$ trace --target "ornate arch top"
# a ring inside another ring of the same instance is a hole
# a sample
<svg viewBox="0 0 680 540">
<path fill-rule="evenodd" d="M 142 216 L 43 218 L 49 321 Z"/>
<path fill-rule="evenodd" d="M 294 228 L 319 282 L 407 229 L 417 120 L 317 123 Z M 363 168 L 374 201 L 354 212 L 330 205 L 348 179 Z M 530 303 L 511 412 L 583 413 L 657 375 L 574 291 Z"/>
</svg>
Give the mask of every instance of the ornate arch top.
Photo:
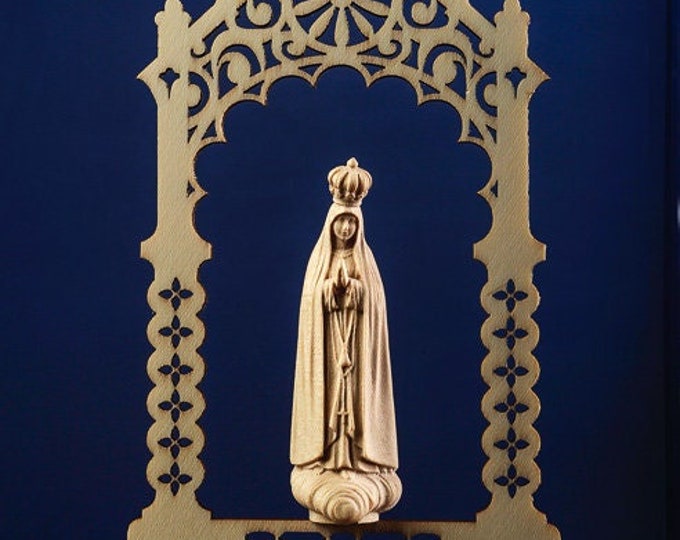
<svg viewBox="0 0 680 540">
<path fill-rule="evenodd" d="M 360 73 L 368 85 L 383 77 L 398 77 L 413 85 L 419 104 L 434 100 L 445 101 L 457 110 L 463 123 L 460 140 L 479 144 L 491 155 L 496 144 L 498 128 L 497 101 L 500 88 L 529 97 L 546 78 L 542 70 L 527 57 L 527 28 L 530 18 L 522 11 L 518 0 L 507 0 L 492 24 L 465 0 L 243 0 L 219 0 L 199 19 L 192 23 L 179 0 L 167 0 L 164 10 L 155 17 L 159 30 L 159 55 L 139 76 L 149 87 L 159 105 L 177 100 L 190 104 L 186 128 L 188 148 L 193 157 L 208 144 L 226 141 L 223 126 L 224 114 L 237 103 L 248 100 L 265 104 L 271 84 L 285 77 L 299 77 L 314 85 L 325 70 L 335 66 L 348 66 Z M 184 44 L 176 42 L 179 35 L 185 38 Z"/>
</svg>

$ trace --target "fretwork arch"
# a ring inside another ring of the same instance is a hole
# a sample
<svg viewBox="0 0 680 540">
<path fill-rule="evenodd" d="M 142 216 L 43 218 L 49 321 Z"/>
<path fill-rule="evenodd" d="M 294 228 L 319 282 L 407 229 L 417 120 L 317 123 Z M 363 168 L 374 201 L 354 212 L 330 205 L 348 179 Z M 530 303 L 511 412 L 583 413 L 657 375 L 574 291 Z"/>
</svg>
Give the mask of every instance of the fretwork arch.
<svg viewBox="0 0 680 540">
<path fill-rule="evenodd" d="M 528 170 L 528 107 L 531 96 L 547 75 L 527 57 L 529 19 L 517 0 L 507 0 L 491 23 L 465 0 L 219 0 L 193 24 L 179 0 L 168 0 L 157 16 L 158 56 L 139 76 L 151 90 L 158 106 L 158 218 L 155 233 L 142 243 L 142 256 L 152 263 L 155 275 L 147 296 L 154 314 L 146 331 L 154 350 L 146 367 L 153 386 L 146 402 L 153 421 L 146 440 L 152 456 L 146 470 L 156 498 L 129 527 L 128 538 L 243 538 L 252 531 L 268 532 L 274 537 L 289 531 L 316 531 L 328 538 L 335 529 L 302 521 L 215 520 L 197 501 L 195 493 L 206 473 L 199 458 L 205 436 L 197 424 L 206 404 L 198 388 L 205 366 L 197 351 L 203 340 L 205 327 L 197 315 L 206 300 L 198 275 L 200 265 L 211 258 L 211 247 L 195 229 L 193 217 L 197 202 L 205 195 L 194 173 L 196 155 L 209 144 L 226 141 L 223 118 L 234 105 L 247 100 L 265 104 L 271 85 L 286 77 L 300 77 L 314 86 L 322 73 L 335 66 L 348 66 L 360 73 L 368 86 L 382 77 L 396 77 L 413 86 L 419 104 L 437 99 L 450 105 L 461 115 L 460 141 L 476 143 L 486 151 L 492 164 L 490 180 L 480 192 L 491 208 L 492 224 L 487 236 L 474 245 L 474 257 L 486 265 L 488 279 L 481 292 L 481 304 L 489 316 L 481 327 L 481 339 L 489 351 L 480 368 L 488 388 L 480 407 L 489 424 L 481 439 L 487 458 L 481 478 L 491 497 L 489 506 L 478 514 L 476 522 L 385 522 L 348 529 L 355 533 L 389 531 L 411 536 L 425 532 L 452 539 L 558 539 L 559 533 L 534 506 L 533 496 L 540 483 L 540 470 L 534 460 L 540 449 L 540 436 L 533 426 L 541 406 L 533 388 L 541 369 L 533 354 L 540 332 L 532 317 L 540 298 L 533 282 L 533 267 L 545 259 L 545 246 L 534 238 L 529 227 Z"/>
</svg>

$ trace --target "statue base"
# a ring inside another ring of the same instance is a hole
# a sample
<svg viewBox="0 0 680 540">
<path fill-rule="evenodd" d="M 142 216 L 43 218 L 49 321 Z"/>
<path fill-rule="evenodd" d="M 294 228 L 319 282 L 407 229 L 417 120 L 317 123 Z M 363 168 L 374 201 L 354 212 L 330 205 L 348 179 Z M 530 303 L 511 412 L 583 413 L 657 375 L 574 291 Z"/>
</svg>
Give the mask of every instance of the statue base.
<svg viewBox="0 0 680 540">
<path fill-rule="evenodd" d="M 298 503 L 310 510 L 309 517 L 310 521 L 323 524 L 337 524 L 341 525 L 367 523 L 372 523 L 378 521 L 380 513 L 393 508 L 401 497 L 402 487 L 400 480 L 394 471 L 367 473 L 347 470 L 343 471 L 326 470 L 320 467 L 307 468 L 295 467 L 291 474 L 291 485 L 293 494 Z"/>
<path fill-rule="evenodd" d="M 333 525 L 337 523 L 332 521 L 331 521 L 323 515 L 316 512 L 310 510 L 309 515 L 309 520 L 315 523 Z M 359 521 L 356 523 L 361 524 L 374 523 L 379 521 L 379 513 L 375 512 L 371 512 Z"/>
</svg>

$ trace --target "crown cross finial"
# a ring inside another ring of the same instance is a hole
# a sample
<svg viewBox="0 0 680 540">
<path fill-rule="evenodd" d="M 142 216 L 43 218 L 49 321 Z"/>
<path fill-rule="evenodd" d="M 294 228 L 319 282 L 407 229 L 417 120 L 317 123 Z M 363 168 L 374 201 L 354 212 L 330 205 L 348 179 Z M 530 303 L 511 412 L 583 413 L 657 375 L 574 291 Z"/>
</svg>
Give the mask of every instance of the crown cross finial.
<svg viewBox="0 0 680 540">
<path fill-rule="evenodd" d="M 372 184 L 372 177 L 367 171 L 359 167 L 358 161 L 353 156 L 343 165 L 336 167 L 329 172 L 328 177 L 329 190 L 333 197 L 334 202 L 346 206 L 360 206 L 362 200 L 368 192 Z"/>
</svg>

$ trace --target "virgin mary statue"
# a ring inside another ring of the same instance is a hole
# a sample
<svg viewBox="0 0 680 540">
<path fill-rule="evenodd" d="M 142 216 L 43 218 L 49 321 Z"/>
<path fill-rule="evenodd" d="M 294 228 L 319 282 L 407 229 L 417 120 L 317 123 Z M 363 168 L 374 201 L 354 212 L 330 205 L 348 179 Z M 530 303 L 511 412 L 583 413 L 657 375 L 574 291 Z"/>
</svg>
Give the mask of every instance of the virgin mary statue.
<svg viewBox="0 0 680 540">
<path fill-rule="evenodd" d="M 327 177 L 333 200 L 320 236 L 311 254 L 305 276 L 301 300 L 292 419 L 290 457 L 294 467 L 291 480 L 294 497 L 309 510 L 312 521 L 332 523 L 346 523 L 376 521 L 379 513 L 395 505 L 401 494 L 401 485 L 395 471 L 398 465 L 396 434 L 384 289 L 375 260 L 364 236 L 364 223 L 360 205 L 372 184 L 371 176 L 352 158 L 343 166 L 334 168 Z"/>
</svg>

